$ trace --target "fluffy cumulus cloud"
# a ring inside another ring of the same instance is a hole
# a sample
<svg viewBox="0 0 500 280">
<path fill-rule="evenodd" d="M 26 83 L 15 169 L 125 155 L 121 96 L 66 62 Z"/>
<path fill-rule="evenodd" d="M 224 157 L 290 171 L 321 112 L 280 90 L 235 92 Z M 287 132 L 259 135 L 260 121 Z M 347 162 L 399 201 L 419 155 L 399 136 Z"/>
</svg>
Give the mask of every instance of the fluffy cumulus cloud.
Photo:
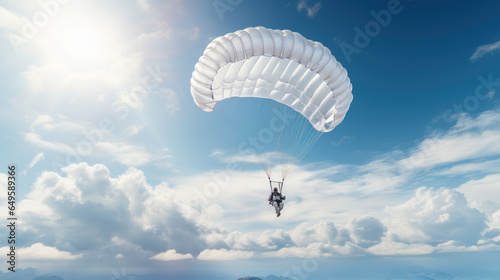
<svg viewBox="0 0 500 280">
<path fill-rule="evenodd" d="M 469 207 L 467 200 L 463 194 L 454 190 L 446 189 L 435 189 L 422 187 L 418 189 L 415 196 L 409 200 L 397 206 L 388 207 L 386 210 L 392 217 L 392 221 L 391 236 L 393 240 L 407 244 L 420 243 L 434 245 L 453 240 L 465 245 L 472 245 L 477 243 L 482 237 L 482 232 L 487 227 L 485 214 L 474 208 Z"/>
<path fill-rule="evenodd" d="M 499 229 L 500 231 L 500 210 L 498 210 L 491 216 L 490 223 L 490 227 L 492 228 Z"/>
<path fill-rule="evenodd" d="M 246 252 L 255 252 L 255 256 L 284 258 L 295 257 L 321 257 L 345 255 L 356 253 L 363 253 L 365 248 L 378 244 L 381 240 L 380 236 L 385 232 L 385 228 L 378 219 L 371 217 L 365 217 L 357 219 L 353 219 L 350 224 L 356 224 L 354 228 L 351 226 L 335 225 L 332 221 L 326 220 L 319 221 L 318 223 L 302 223 L 289 230 L 269 230 L 261 232 L 247 232 L 247 233 L 227 231 L 222 231 L 214 234 L 206 240 L 211 240 L 210 245 L 224 249 L 231 248 Z"/>
<path fill-rule="evenodd" d="M 348 230 L 344 228 L 339 228 L 331 221 L 324 220 L 315 225 L 303 224 L 300 225 L 290 232 L 293 240 L 296 245 L 301 246 L 306 246 L 310 244 L 318 242 L 330 244 L 344 245 L 350 238 Z"/>
<path fill-rule="evenodd" d="M 181 254 L 177 253 L 175 249 L 172 249 L 165 252 L 160 253 L 150 258 L 150 259 L 164 261 L 182 260 L 187 259 L 191 259 L 194 257 L 190 254 Z"/>
<path fill-rule="evenodd" d="M 40 243 L 36 243 L 28 247 L 18 249 L 19 254 L 25 256 L 24 258 L 31 260 L 58 260 L 56 261 L 65 260 L 73 260 L 81 258 L 82 254 L 74 255 L 65 251 L 61 251 L 54 247 L 46 246 Z"/>
<path fill-rule="evenodd" d="M 411 175 L 395 170 L 403 153 L 399 151 L 387 154 L 360 166 L 329 166 L 311 165 L 297 168 L 287 186 L 287 192 L 301 195 L 292 195 L 286 200 L 285 213 L 280 218 L 286 226 L 277 227 L 272 212 L 267 206 L 260 187 L 264 182 L 252 178 L 261 178 L 251 172 L 235 171 L 213 172 L 151 186 L 142 171 L 132 168 L 116 176 L 111 176 L 106 166 L 98 164 L 91 166 L 85 163 L 75 164 L 64 167 L 61 174 L 46 171 L 40 175 L 20 205 L 20 211 L 23 235 L 31 242 L 25 248 L 42 248 L 53 255 L 63 257 L 70 261 L 86 259 L 90 255 L 97 254 L 124 261 L 140 258 L 143 262 L 166 261 L 216 261 L 265 257 L 325 257 L 366 254 L 383 255 L 418 255 L 442 252 L 496 250 L 500 241 L 500 220 L 498 194 L 498 175 L 495 169 L 482 168 L 498 162 L 495 138 L 498 134 L 499 112 L 492 110 L 475 117 L 461 116 L 449 132 L 427 139 L 443 149 L 435 153 L 429 153 L 431 146 L 422 144 L 412 153 L 427 156 L 427 161 L 413 161 L 416 170 L 443 164 L 449 164 L 434 176 L 446 176 L 462 172 L 482 170 L 482 177 L 467 180 L 455 189 L 419 187 L 413 196 L 402 198 L 396 191 L 407 183 Z M 82 127 L 55 116 L 40 115 L 32 123 L 31 134 L 78 130 Z M 131 150 L 129 146 L 109 141 L 95 148 L 118 154 Z M 466 150 L 470 140 L 476 142 L 474 154 Z M 364 209 L 345 212 L 361 202 Z M 356 170 L 357 176 L 346 176 L 347 170 Z M 242 195 L 241 189 L 245 190 L 245 200 L 234 200 Z M 314 189 L 314 192 L 303 192 L 303 188 Z M 453 155 L 447 145 L 455 147 Z M 396 198 L 395 202 L 388 201 L 387 197 Z M 133 155 L 138 160 L 145 160 L 138 155 Z M 242 188 L 229 188 L 235 184 Z"/>
<path fill-rule="evenodd" d="M 497 198 L 498 174 L 490 174 L 496 170 L 484 171 L 484 177 L 468 181 L 456 189 L 420 187 L 411 198 L 402 198 L 394 192 L 407 181 L 409 175 L 396 173 L 393 168 L 402 152 L 394 152 L 360 166 L 308 166 L 294 170 L 294 178 L 287 186 L 287 192 L 298 194 L 287 199 L 284 216 L 280 217 L 285 226 L 276 227 L 275 218 L 267 206 L 260 187 L 263 182 L 248 178 L 260 178 L 251 172 L 235 171 L 215 172 L 151 186 L 142 171 L 133 168 L 113 177 L 105 165 L 72 164 L 63 168 L 62 173 L 44 172 L 37 178 L 30 191 L 19 204 L 23 234 L 30 242 L 25 248 L 40 248 L 56 256 L 70 261 L 81 260 L 96 254 L 111 259 L 132 262 L 138 259 L 145 263 L 159 261 L 217 261 L 266 257 L 301 258 L 367 254 L 382 255 L 417 255 L 441 252 L 497 250 L 500 242 L 500 216 Z M 497 114 L 484 113 L 475 118 L 462 117 L 452 129 L 433 141 L 450 141 L 460 146 L 467 137 L 496 136 Z M 33 130 L 58 131 L 63 123 L 54 117 L 41 116 L 33 122 Z M 445 153 L 431 156 L 429 166 L 459 161 Z M 476 157 L 475 162 L 462 164 L 462 169 L 476 170 L 487 163 L 498 161 L 491 157 L 482 162 Z M 128 151 L 128 146 L 104 142 L 110 152 Z M 484 155 L 496 155 L 496 149 L 483 144 Z M 356 204 L 363 203 L 363 210 L 344 211 Z M 354 168 L 359 176 L 349 177 L 343 172 Z M 443 175 L 455 174 L 458 169 L 448 166 Z M 470 159 L 471 155 L 458 148 L 456 153 Z M 232 199 L 240 196 L 242 188 L 246 191 L 244 200 Z M 485 201 L 491 202 L 487 211 L 480 207 Z M 415 153 L 424 152 L 425 146 L 421 144 Z M 394 203 L 387 200 L 388 195 L 398 200 Z M 316 189 L 314 192 L 302 192 L 304 188 Z M 230 184 L 243 187 L 229 188 Z"/>
<path fill-rule="evenodd" d="M 456 189 L 463 193 L 471 200 L 471 204 L 475 207 L 479 209 L 488 214 L 492 214 L 496 210 L 500 209 L 500 174 L 490 174 L 482 178 L 471 180 L 463 184 Z"/>
<path fill-rule="evenodd" d="M 81 258 L 82 254 L 75 255 L 67 251 L 61 251 L 55 247 L 47 246 L 41 243 L 35 243 L 28 247 L 17 247 L 16 252 L 17 254 L 21 255 L 24 260 L 31 261 L 68 261 L 77 260 Z M 0 252 L 2 255 L 6 255 L 10 252 L 10 248 L 7 246 L 0 248 Z"/>
<path fill-rule="evenodd" d="M 181 252 L 190 252 L 197 253 L 206 246 L 198 236 L 197 228 L 194 221 L 189 220 L 183 215 L 180 202 L 176 201 L 176 195 L 165 185 L 160 185 L 155 188 L 148 185 L 142 171 L 131 169 L 116 178 L 110 177 L 108 169 L 102 165 L 89 166 L 85 163 L 71 165 L 63 169 L 63 176 L 52 172 L 44 172 L 35 183 L 31 192 L 20 202 L 19 215 L 23 216 L 22 227 L 28 240 L 79 254 L 107 248 L 106 252 L 113 255 L 121 254 L 128 258 L 126 252 L 119 251 L 125 248 L 129 253 L 138 252 L 151 257 L 169 249 L 174 248 Z M 166 256 L 172 256 L 172 250 Z"/>
<path fill-rule="evenodd" d="M 106 166 L 99 164 L 91 166 L 85 163 L 70 165 L 62 169 L 62 174 L 44 171 L 35 182 L 31 190 L 20 203 L 19 215 L 23 217 L 21 228 L 22 233 L 29 242 L 27 248 L 45 250 L 48 255 L 69 260 L 84 259 L 91 255 L 96 254 L 126 261 L 140 256 L 144 261 L 153 260 L 167 261 L 192 259 L 207 260 L 243 259 L 258 256 L 292 257 L 297 256 L 329 256 L 339 254 L 348 254 L 378 244 L 386 229 L 378 219 L 367 217 L 352 220 L 348 226 L 336 225 L 331 221 L 325 220 L 309 224 L 300 224 L 289 229 L 240 232 L 228 229 L 214 220 L 221 215 L 222 208 L 214 202 L 204 206 L 191 196 L 191 192 L 169 186 L 166 182 L 153 186 L 149 185 L 143 173 L 133 167 L 117 177 L 112 177 Z"/>
<path fill-rule="evenodd" d="M 355 243 L 360 245 L 362 247 L 370 247 L 379 243 L 380 243 L 387 230 L 385 226 L 378 219 L 372 217 L 354 218 L 349 225 L 351 229 L 351 235 Z"/>
</svg>

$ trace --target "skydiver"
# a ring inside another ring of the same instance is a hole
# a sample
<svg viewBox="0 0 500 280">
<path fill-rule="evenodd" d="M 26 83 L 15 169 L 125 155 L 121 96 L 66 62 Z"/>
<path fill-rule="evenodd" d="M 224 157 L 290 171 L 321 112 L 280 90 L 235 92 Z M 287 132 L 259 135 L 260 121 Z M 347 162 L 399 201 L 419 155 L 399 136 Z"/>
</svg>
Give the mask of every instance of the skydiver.
<svg viewBox="0 0 500 280">
<path fill-rule="evenodd" d="M 270 205 L 273 205 L 275 209 L 275 211 L 278 218 L 281 214 L 280 212 L 283 208 L 284 204 L 283 200 L 287 199 L 286 198 L 286 196 L 284 196 L 279 192 L 277 188 L 274 188 L 273 192 L 270 195 L 268 199 Z"/>
</svg>

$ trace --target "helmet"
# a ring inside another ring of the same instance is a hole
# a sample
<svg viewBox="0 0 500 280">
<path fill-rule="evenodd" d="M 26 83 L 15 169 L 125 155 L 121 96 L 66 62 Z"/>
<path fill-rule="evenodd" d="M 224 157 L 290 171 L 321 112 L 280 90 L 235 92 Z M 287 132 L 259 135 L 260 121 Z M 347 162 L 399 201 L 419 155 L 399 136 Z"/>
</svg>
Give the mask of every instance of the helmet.
<svg viewBox="0 0 500 280">
<path fill-rule="evenodd" d="M 278 192 L 278 189 L 276 188 L 274 188 L 274 192 Z"/>
</svg>

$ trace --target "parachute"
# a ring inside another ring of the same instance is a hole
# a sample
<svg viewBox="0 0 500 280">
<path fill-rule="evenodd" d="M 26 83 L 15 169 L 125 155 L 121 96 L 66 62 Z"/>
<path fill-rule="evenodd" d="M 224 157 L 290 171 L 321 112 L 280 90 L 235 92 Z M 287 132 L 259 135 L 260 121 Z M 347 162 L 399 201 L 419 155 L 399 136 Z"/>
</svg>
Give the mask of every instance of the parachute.
<svg viewBox="0 0 500 280">
<path fill-rule="evenodd" d="M 323 133 L 330 132 L 343 121 L 353 99 L 352 88 L 347 72 L 331 53 L 329 49 L 321 44 L 307 39 L 298 33 L 287 30 L 275 30 L 262 27 L 250 27 L 214 39 L 206 48 L 195 67 L 191 80 L 191 94 L 196 105 L 205 112 L 212 112 L 218 102 L 234 97 L 259 99 L 257 104 L 250 103 L 248 111 L 256 113 L 257 118 L 270 119 L 264 127 L 252 132 L 256 135 L 269 129 L 273 130 L 273 140 L 268 143 L 274 150 L 263 152 L 269 160 L 263 160 L 263 167 L 270 179 L 270 168 L 280 164 L 300 161 Z M 239 108 L 230 119 L 238 119 L 238 114 L 245 110 Z M 252 125 L 237 125 L 243 131 Z M 281 126 L 273 125 L 273 119 L 282 122 Z M 284 167 L 282 174 L 283 180 L 288 172 Z M 272 102 L 262 105 L 262 98 Z M 299 116 L 285 118 L 292 113 Z M 242 123 L 253 122 L 246 118 Z"/>
</svg>

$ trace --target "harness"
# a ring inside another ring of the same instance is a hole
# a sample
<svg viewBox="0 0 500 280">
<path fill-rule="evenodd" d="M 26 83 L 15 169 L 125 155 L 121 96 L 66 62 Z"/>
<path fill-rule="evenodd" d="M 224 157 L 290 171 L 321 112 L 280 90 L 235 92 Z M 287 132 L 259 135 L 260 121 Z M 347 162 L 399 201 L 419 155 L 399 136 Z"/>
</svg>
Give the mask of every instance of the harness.
<svg viewBox="0 0 500 280">
<path fill-rule="evenodd" d="M 284 183 L 284 179 L 283 178 L 281 182 L 279 181 L 273 181 L 270 179 L 269 178 L 271 192 L 273 192 L 273 187 L 272 183 L 277 183 L 278 187 L 278 190 L 280 194 L 282 193 L 283 183 Z"/>
<path fill-rule="evenodd" d="M 272 197 L 272 201 L 274 201 L 280 203 L 282 202 L 282 196 L 278 193 L 279 194 L 275 194 L 273 191 Z M 276 199 L 277 198 L 279 199 Z"/>
<path fill-rule="evenodd" d="M 283 199 L 282 198 L 282 191 L 284 179 L 283 178 L 281 182 L 279 181 L 273 181 L 269 178 L 271 193 L 272 193 L 271 196 L 272 199 L 270 200 L 273 202 L 275 201 L 279 203 L 282 203 Z M 276 196 L 274 191 L 273 190 L 273 183 L 275 183 L 278 185 L 277 189 L 278 187 L 279 200 L 275 200 L 275 196 Z"/>
</svg>

